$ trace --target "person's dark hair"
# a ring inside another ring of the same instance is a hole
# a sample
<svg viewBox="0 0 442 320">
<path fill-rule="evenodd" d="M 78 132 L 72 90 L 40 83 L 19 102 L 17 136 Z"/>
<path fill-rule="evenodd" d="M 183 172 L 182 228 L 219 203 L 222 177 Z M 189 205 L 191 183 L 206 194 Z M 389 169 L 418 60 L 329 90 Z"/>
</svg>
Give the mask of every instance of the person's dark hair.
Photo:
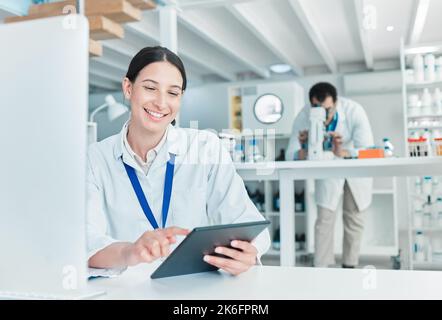
<svg viewBox="0 0 442 320">
<path fill-rule="evenodd" d="M 331 96 L 334 102 L 338 101 L 337 100 L 337 91 L 335 87 L 331 84 L 326 82 L 320 82 L 311 87 L 309 94 L 310 103 L 314 97 L 315 98 L 320 102 L 322 103 L 327 97 Z"/>
<path fill-rule="evenodd" d="M 139 73 L 143 68 L 152 63 L 157 62 L 166 61 L 170 63 L 176 67 L 179 71 L 181 75 L 183 80 L 182 87 L 182 91 L 186 90 L 187 83 L 187 79 L 185 70 L 184 65 L 180 58 L 174 53 L 168 49 L 164 47 L 158 46 L 152 47 L 146 47 L 140 50 L 132 59 L 129 65 L 126 77 L 133 83 L 136 79 Z M 173 120 L 171 125 L 175 125 L 176 120 Z"/>
<path fill-rule="evenodd" d="M 170 63 L 176 67 L 179 71 L 183 79 L 182 88 L 183 92 L 185 90 L 187 85 L 187 81 L 185 69 L 183 63 L 179 57 L 174 53 L 168 49 L 164 47 L 158 46 L 153 47 L 146 47 L 140 50 L 132 59 L 129 66 L 126 76 L 132 83 L 135 81 L 140 71 L 145 67 L 150 64 L 155 62 L 166 61 Z"/>
</svg>

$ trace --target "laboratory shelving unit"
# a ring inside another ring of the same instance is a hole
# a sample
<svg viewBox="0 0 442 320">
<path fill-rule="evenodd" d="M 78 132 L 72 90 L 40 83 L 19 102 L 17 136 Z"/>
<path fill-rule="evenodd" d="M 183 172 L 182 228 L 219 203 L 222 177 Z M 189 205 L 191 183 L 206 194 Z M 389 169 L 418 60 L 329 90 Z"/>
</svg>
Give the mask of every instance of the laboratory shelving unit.
<svg viewBox="0 0 442 320">
<path fill-rule="evenodd" d="M 271 222 L 271 226 L 269 228 L 270 235 L 272 242 L 271 247 L 265 255 L 268 256 L 280 256 L 280 250 L 277 248 L 275 248 L 273 240 L 276 232 L 279 227 L 279 221 L 280 214 L 279 210 L 275 210 L 273 203 L 274 199 L 274 195 L 278 190 L 276 181 L 271 181 L 267 180 L 262 182 L 256 181 L 246 181 L 246 186 L 252 185 L 256 188 L 258 183 L 259 184 L 263 183 L 264 191 L 264 207 L 261 212 L 264 217 Z M 304 200 L 304 211 L 295 211 L 294 213 L 297 221 L 296 228 L 296 234 L 306 234 L 306 225 L 307 205 Z M 304 244 L 304 249 L 297 248 L 296 253 L 296 257 L 299 258 L 307 254 L 306 245 L 306 241 Z M 305 189 L 305 185 L 303 181 L 296 181 L 296 186 Z"/>
<path fill-rule="evenodd" d="M 411 46 L 405 46 L 402 38 L 400 46 L 400 57 L 402 76 L 402 85 L 404 124 L 404 133 L 406 156 L 409 157 L 409 145 L 408 138 L 413 131 L 436 130 L 442 131 L 442 114 L 435 112 L 433 104 L 430 113 L 414 115 L 409 113 L 409 103 L 408 98 L 410 93 L 417 94 L 421 94 L 425 88 L 432 90 L 436 88 L 442 89 L 442 79 L 438 79 L 434 81 L 415 82 L 413 75 L 412 63 L 413 57 L 418 54 L 424 55 L 428 53 L 432 53 L 438 56 L 442 56 L 442 43 L 433 43 Z M 413 191 L 413 185 L 417 177 L 407 177 L 407 184 L 408 222 L 408 261 L 409 269 L 442 269 L 442 259 L 438 259 L 442 252 L 442 227 L 438 226 L 433 219 L 430 227 L 420 227 L 416 228 L 414 222 L 414 199 L 423 195 L 416 195 Z M 417 261 L 415 258 L 415 251 L 416 235 L 419 230 L 425 237 L 425 249 L 428 249 L 428 243 L 435 250 L 434 242 L 439 243 L 437 250 L 432 251 L 425 250 L 425 261 Z M 435 210 L 434 205 L 436 198 L 442 196 L 442 194 L 431 194 L 432 210 Z M 438 257 L 437 262 L 433 258 L 436 253 Z"/>
</svg>

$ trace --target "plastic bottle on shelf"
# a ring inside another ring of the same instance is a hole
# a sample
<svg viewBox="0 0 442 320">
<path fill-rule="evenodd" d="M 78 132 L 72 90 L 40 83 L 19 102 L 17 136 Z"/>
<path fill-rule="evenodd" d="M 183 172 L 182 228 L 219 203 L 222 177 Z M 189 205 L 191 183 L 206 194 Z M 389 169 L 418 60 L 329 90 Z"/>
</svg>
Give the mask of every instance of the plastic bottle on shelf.
<svg viewBox="0 0 442 320">
<path fill-rule="evenodd" d="M 432 177 L 428 176 L 426 176 L 423 178 L 422 187 L 422 191 L 423 195 L 427 197 L 432 195 Z"/>
<path fill-rule="evenodd" d="M 383 140 L 384 146 L 384 153 L 385 157 L 393 157 L 394 155 L 394 147 L 393 145 L 388 138 L 384 138 Z"/>
<path fill-rule="evenodd" d="M 442 198 L 437 198 L 432 207 L 432 225 L 434 226 L 438 226 L 439 222 L 439 212 L 442 212 Z"/>
<path fill-rule="evenodd" d="M 247 153 L 247 162 L 259 162 L 263 160 L 263 156 L 260 154 L 259 147 L 258 147 L 256 139 L 253 139 L 249 140 L 249 147 Z"/>
<path fill-rule="evenodd" d="M 417 82 L 423 82 L 424 80 L 424 60 L 421 54 L 416 54 L 413 60 L 414 77 L 414 81 Z"/>
<path fill-rule="evenodd" d="M 428 54 L 426 54 L 424 58 L 424 80 L 427 82 L 434 82 L 436 78 L 435 67 L 435 58 L 434 54 L 430 53 Z"/>
<path fill-rule="evenodd" d="M 415 116 L 419 116 L 421 110 L 419 106 L 419 95 L 415 94 L 411 94 L 409 95 L 408 96 L 408 116 L 412 116 L 411 117 Z"/>
<path fill-rule="evenodd" d="M 417 231 L 415 237 L 414 249 L 415 259 L 416 261 L 421 262 L 425 260 L 424 251 L 424 247 L 425 239 L 423 234 L 421 231 Z"/>
<path fill-rule="evenodd" d="M 234 160 L 234 153 L 236 144 L 235 137 L 234 135 L 226 133 L 219 133 L 219 137 L 221 144 L 230 155 L 232 160 Z"/>
<path fill-rule="evenodd" d="M 419 105 L 419 98 L 418 94 L 414 94 L 416 93 L 412 94 L 409 94 L 408 97 L 408 105 L 411 107 L 418 107 Z"/>
<path fill-rule="evenodd" d="M 431 222 L 432 216 L 431 207 L 432 207 L 431 203 L 426 203 L 424 207 L 423 216 L 423 227 L 426 228 L 430 228 L 431 226 Z"/>
<path fill-rule="evenodd" d="M 438 115 L 442 115 L 442 96 L 441 92 L 439 88 L 435 88 L 434 91 L 432 99 L 433 107 L 433 113 Z"/>
<path fill-rule="evenodd" d="M 426 251 L 426 259 L 428 262 L 432 262 L 432 256 L 433 252 L 432 249 L 431 238 L 428 238 L 427 236 Z"/>
<path fill-rule="evenodd" d="M 425 204 L 423 200 L 419 197 L 416 197 L 414 200 L 413 205 L 413 209 L 416 211 L 420 210 L 421 212 L 423 209 L 423 205 Z"/>
<path fill-rule="evenodd" d="M 421 147 L 420 145 L 421 155 L 419 156 L 431 156 L 432 154 L 432 136 L 431 131 L 427 128 L 425 128 L 422 134 L 422 138 L 426 139 L 423 141 Z"/>
<path fill-rule="evenodd" d="M 436 60 L 435 68 L 436 78 L 437 81 L 442 81 L 442 56 L 439 56 Z"/>
<path fill-rule="evenodd" d="M 245 155 L 245 161 L 249 163 L 253 163 L 254 161 L 254 151 L 256 144 L 256 140 L 254 139 L 252 139 L 248 141 L 248 144 Z"/>
<path fill-rule="evenodd" d="M 440 184 L 439 177 L 437 176 L 433 176 L 432 181 L 432 199 L 436 199 L 436 196 L 439 192 L 440 188 Z"/>
<path fill-rule="evenodd" d="M 436 205 L 437 211 L 437 225 L 440 227 L 442 227 L 442 198 L 440 197 L 438 197 L 436 203 L 438 204 Z"/>
<path fill-rule="evenodd" d="M 417 177 L 415 180 L 415 186 L 414 184 L 415 190 L 415 194 L 417 195 L 421 195 L 422 193 L 422 181 L 420 177 Z"/>
<path fill-rule="evenodd" d="M 414 139 L 419 139 L 419 133 L 416 131 L 412 131 L 409 136 L 409 138 Z"/>
<path fill-rule="evenodd" d="M 413 215 L 413 224 L 414 228 L 415 228 L 419 229 L 423 227 L 423 213 L 422 209 L 415 209 Z"/>
<path fill-rule="evenodd" d="M 235 145 L 235 149 L 233 157 L 233 161 L 238 163 L 243 161 L 244 157 L 244 149 L 242 144 L 240 143 Z"/>
<path fill-rule="evenodd" d="M 432 98 L 428 88 L 424 88 L 421 99 L 422 101 L 422 107 L 421 114 L 424 115 L 429 115 L 431 114 Z"/>
</svg>

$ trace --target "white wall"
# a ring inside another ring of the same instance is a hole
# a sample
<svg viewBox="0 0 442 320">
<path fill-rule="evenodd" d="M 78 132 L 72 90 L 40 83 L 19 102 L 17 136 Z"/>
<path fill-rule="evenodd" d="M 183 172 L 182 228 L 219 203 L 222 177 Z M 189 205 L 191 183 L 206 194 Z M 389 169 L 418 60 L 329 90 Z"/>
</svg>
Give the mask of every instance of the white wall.
<svg viewBox="0 0 442 320">
<path fill-rule="evenodd" d="M 228 127 L 229 120 L 228 99 L 228 93 L 227 89 L 229 84 L 222 83 L 220 84 L 215 84 L 190 88 L 184 93 L 180 114 L 180 127 L 189 127 L 191 121 L 198 121 L 198 129 L 213 129 L 219 132 Z"/>
</svg>

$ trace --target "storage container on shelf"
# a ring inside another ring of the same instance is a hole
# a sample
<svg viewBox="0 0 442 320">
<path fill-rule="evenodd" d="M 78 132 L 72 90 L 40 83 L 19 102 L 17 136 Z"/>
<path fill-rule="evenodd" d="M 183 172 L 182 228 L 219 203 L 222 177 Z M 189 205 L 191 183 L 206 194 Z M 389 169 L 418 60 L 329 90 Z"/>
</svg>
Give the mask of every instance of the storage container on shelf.
<svg viewBox="0 0 442 320">
<path fill-rule="evenodd" d="M 420 177 L 416 177 L 414 186 L 414 190 L 416 195 L 421 195 L 422 193 L 422 181 Z M 421 209 L 423 204 L 421 202 L 420 207 Z M 417 207 L 416 203 L 415 202 L 415 207 Z"/>
<path fill-rule="evenodd" d="M 422 187 L 422 192 L 425 197 L 431 196 L 432 192 L 432 177 L 426 176 L 423 178 Z"/>
<path fill-rule="evenodd" d="M 436 78 L 435 67 L 435 58 L 434 54 L 430 53 L 429 53 L 425 55 L 424 60 L 424 80 L 427 82 L 434 82 Z"/>
<path fill-rule="evenodd" d="M 422 157 L 431 156 L 431 146 L 429 140 L 425 138 L 421 137 L 417 139 L 412 138 L 408 138 L 409 154 L 412 157 Z"/>
<path fill-rule="evenodd" d="M 436 60 L 435 70 L 436 72 L 436 80 L 438 81 L 442 81 L 442 56 L 439 56 Z"/>
<path fill-rule="evenodd" d="M 434 141 L 434 155 L 437 156 L 442 156 L 442 138 L 435 138 Z"/>
<path fill-rule="evenodd" d="M 421 102 L 419 99 L 419 95 L 417 94 L 410 94 L 408 97 L 408 115 L 411 116 L 417 116 L 421 115 Z"/>
<path fill-rule="evenodd" d="M 221 144 L 229 154 L 232 160 L 234 160 L 234 154 L 236 142 L 235 137 L 235 135 L 227 133 L 219 133 L 219 137 Z"/>
<path fill-rule="evenodd" d="M 419 229 L 421 229 L 423 226 L 423 213 L 422 209 L 415 209 L 413 213 L 413 224 L 414 228 Z"/>
<path fill-rule="evenodd" d="M 440 184 L 439 177 L 435 176 L 433 176 L 432 179 L 432 198 L 435 198 L 432 200 L 436 201 L 437 198 L 440 193 Z"/>
<path fill-rule="evenodd" d="M 425 260 L 424 250 L 424 246 L 425 240 L 423 233 L 421 231 L 417 231 L 415 237 L 414 250 L 415 260 L 421 262 Z"/>
<path fill-rule="evenodd" d="M 432 98 L 428 88 L 424 88 L 421 99 L 422 103 L 422 107 L 421 114 L 424 115 L 431 115 L 432 111 Z"/>
<path fill-rule="evenodd" d="M 424 229 L 425 228 L 429 228 L 431 227 L 432 217 L 431 203 L 426 203 L 424 207 L 423 214 L 423 221 L 422 221 Z"/>
<path fill-rule="evenodd" d="M 414 81 L 418 83 L 424 81 L 424 59 L 422 55 L 420 54 L 416 54 L 413 59 L 413 65 L 414 77 Z"/>
<path fill-rule="evenodd" d="M 435 202 L 433 206 L 432 218 L 434 227 L 435 226 L 439 226 L 441 221 L 440 220 L 442 217 L 442 198 L 440 197 L 438 197 Z"/>
<path fill-rule="evenodd" d="M 432 99 L 433 109 L 433 113 L 437 115 L 441 115 L 442 113 L 442 96 L 441 92 L 439 88 L 435 88 L 433 94 Z"/>
</svg>

